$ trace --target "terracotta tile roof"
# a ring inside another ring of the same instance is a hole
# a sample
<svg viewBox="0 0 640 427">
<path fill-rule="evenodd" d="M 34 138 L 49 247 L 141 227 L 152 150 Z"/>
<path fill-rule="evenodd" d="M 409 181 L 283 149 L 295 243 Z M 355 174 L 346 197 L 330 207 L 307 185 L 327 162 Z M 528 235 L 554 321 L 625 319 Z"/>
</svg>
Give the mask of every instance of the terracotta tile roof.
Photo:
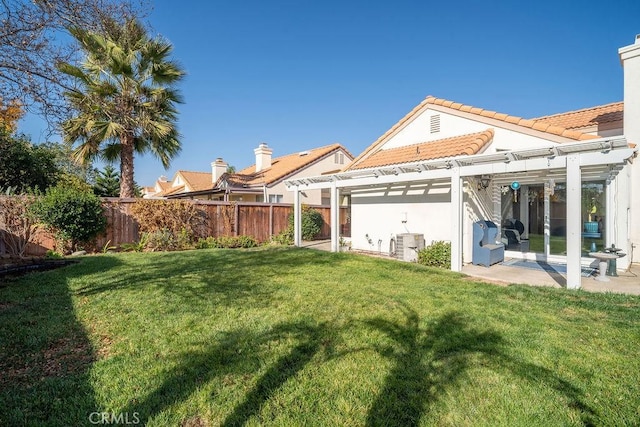
<svg viewBox="0 0 640 427">
<path fill-rule="evenodd" d="M 355 169 L 359 166 L 360 162 L 385 143 L 389 137 L 401 129 L 415 118 L 424 108 L 430 104 L 452 109 L 471 114 L 502 121 L 506 123 L 544 132 L 574 140 L 584 140 L 598 138 L 597 136 L 584 133 L 536 120 L 530 120 L 519 117 L 471 106 L 431 96 L 427 96 L 424 100 L 406 115 L 359 155 L 353 161 L 345 170 Z"/>
<path fill-rule="evenodd" d="M 532 119 L 537 121 L 563 127 L 567 129 L 575 129 L 601 125 L 605 123 L 623 122 L 624 102 L 617 102 L 604 105 L 598 106 L 562 113 Z"/>
<path fill-rule="evenodd" d="M 377 151 L 362 161 L 355 167 L 350 169 L 358 169 L 378 167 L 413 162 L 458 156 L 463 155 L 471 155 L 479 152 L 493 139 L 494 133 L 493 129 L 487 129 L 486 131 L 443 139 L 400 147 Z"/>
<path fill-rule="evenodd" d="M 241 186 L 247 185 L 256 177 L 253 175 L 245 175 L 237 173 L 232 174 L 226 174 L 224 178 L 230 186 L 240 187 Z"/>
<path fill-rule="evenodd" d="M 171 188 L 171 182 L 165 181 L 159 181 L 159 179 L 156 183 L 159 185 L 162 191 L 165 191 Z"/>
<path fill-rule="evenodd" d="M 173 187 L 154 195 L 155 196 L 160 197 L 164 197 L 170 195 L 184 192 L 186 186 L 182 185 L 181 186 Z"/>
<path fill-rule="evenodd" d="M 197 191 L 209 189 L 213 188 L 212 176 L 212 172 L 197 172 L 191 171 L 179 170 L 176 174 L 180 174 L 183 178 L 187 186 L 193 191 Z"/>
<path fill-rule="evenodd" d="M 268 185 L 280 180 L 302 169 L 327 155 L 339 150 L 343 150 L 347 155 L 346 162 L 350 161 L 353 157 L 340 143 L 333 144 L 301 152 L 275 158 L 272 161 L 271 167 L 256 173 L 254 165 L 244 169 L 235 174 L 229 174 L 226 178 L 245 180 L 243 183 L 249 185 Z M 240 176 L 250 176 L 249 180 Z M 302 156 L 301 153 L 307 153 Z"/>
<path fill-rule="evenodd" d="M 273 158 L 271 167 L 265 169 L 259 172 L 255 173 L 255 164 L 236 173 L 231 174 L 225 173 L 215 184 L 211 182 L 211 172 L 198 172 L 179 170 L 176 175 L 180 174 L 187 185 L 171 188 L 171 183 L 160 183 L 164 191 L 154 195 L 161 197 L 180 193 L 201 192 L 219 191 L 218 187 L 223 179 L 232 187 L 253 187 L 272 184 L 306 167 L 328 155 L 340 150 L 346 153 L 345 163 L 349 163 L 353 158 L 352 154 L 339 143 L 333 144 L 284 156 Z"/>
<path fill-rule="evenodd" d="M 469 106 L 442 99 L 429 96 L 422 103 L 437 105 L 462 111 L 464 111 L 484 117 L 491 118 L 517 125 L 545 132 L 575 140 L 584 140 L 597 138 L 597 136 L 587 134 L 567 129 L 563 127 L 541 122 L 537 120 L 529 120 L 518 117 L 479 108 Z"/>
</svg>

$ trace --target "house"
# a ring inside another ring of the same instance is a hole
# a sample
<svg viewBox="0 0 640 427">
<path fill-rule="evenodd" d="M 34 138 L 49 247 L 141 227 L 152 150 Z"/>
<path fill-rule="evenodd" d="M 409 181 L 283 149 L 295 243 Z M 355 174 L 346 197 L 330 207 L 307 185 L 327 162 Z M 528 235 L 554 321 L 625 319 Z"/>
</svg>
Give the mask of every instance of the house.
<svg viewBox="0 0 640 427">
<path fill-rule="evenodd" d="M 337 174 L 286 181 L 293 194 L 314 189 L 329 189 L 333 206 L 339 195 L 350 194 L 352 248 L 367 250 L 384 249 L 393 252 L 403 235 L 419 236 L 427 242 L 442 240 L 452 242 L 452 270 L 461 271 L 463 263 L 472 263 L 474 247 L 474 224 L 489 219 L 498 229 L 496 247 L 504 245 L 506 257 L 567 262 L 567 287 L 580 287 L 580 265 L 594 263 L 588 252 L 615 245 L 628 255 L 617 262 L 620 269 L 640 260 L 637 248 L 640 241 L 640 169 L 635 146 L 640 138 L 640 35 L 634 44 L 620 49 L 619 53 L 624 72 L 624 101 L 570 112 L 526 119 L 430 96 L 417 106 Z M 336 216 L 332 214 L 332 249 L 337 250 L 337 228 L 333 226 Z M 513 231 L 517 224 L 521 228 L 516 235 Z M 300 220 L 296 214 L 296 231 Z"/>
<path fill-rule="evenodd" d="M 211 163 L 212 172 L 195 172 L 179 170 L 171 182 L 157 180 L 153 193 L 149 192 L 145 197 L 182 198 L 227 201 L 283 203 L 293 203 L 293 194 L 287 191 L 284 181 L 288 179 L 303 179 L 307 176 L 335 173 L 345 167 L 353 158 L 349 151 L 338 143 L 277 157 L 272 157 L 273 150 L 266 144 L 262 143 L 254 151 L 256 163 L 236 173 L 227 173 L 228 166 L 221 157 Z M 303 203 L 315 205 L 329 204 L 329 190 L 315 190 L 301 193 Z"/>
</svg>

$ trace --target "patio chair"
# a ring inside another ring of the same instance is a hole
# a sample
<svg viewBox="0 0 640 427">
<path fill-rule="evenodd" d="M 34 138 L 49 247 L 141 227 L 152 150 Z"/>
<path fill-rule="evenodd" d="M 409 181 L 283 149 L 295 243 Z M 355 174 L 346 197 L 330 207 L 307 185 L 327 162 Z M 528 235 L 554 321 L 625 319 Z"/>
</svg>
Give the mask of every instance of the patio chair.
<svg viewBox="0 0 640 427">
<path fill-rule="evenodd" d="M 523 252 L 529 252 L 529 240 L 521 237 L 524 233 L 524 226 L 522 222 L 518 220 L 505 220 L 505 227 L 502 232 L 503 237 L 506 238 L 506 250 L 511 250 Z"/>
<path fill-rule="evenodd" d="M 483 265 L 487 267 L 500 262 L 504 261 L 504 245 L 501 243 L 496 243 L 498 233 L 496 224 L 491 221 L 486 221 L 482 220 L 474 223 L 473 228 L 473 242 L 472 263 L 476 265 Z"/>
</svg>

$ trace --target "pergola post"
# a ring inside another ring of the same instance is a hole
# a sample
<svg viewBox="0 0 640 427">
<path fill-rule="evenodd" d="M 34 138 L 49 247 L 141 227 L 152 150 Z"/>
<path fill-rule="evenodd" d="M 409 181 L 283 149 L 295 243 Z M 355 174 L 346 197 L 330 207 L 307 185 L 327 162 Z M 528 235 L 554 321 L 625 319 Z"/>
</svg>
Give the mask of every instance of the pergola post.
<svg viewBox="0 0 640 427">
<path fill-rule="evenodd" d="M 331 237 L 331 252 L 339 252 L 339 228 L 340 224 L 339 217 L 339 206 L 338 202 L 339 192 L 336 183 L 335 179 L 331 184 L 330 205 L 330 215 Z"/>
<path fill-rule="evenodd" d="M 301 210 L 300 191 L 299 186 L 295 185 L 294 190 L 294 246 L 300 247 L 302 242 L 301 235 Z"/>
<path fill-rule="evenodd" d="M 580 163 L 580 156 L 577 154 L 569 154 L 567 158 L 566 173 L 567 177 L 566 202 L 567 209 L 566 222 L 567 278 L 567 289 L 579 289 L 581 286 L 581 254 L 582 250 L 581 245 L 582 230 L 581 207 L 581 189 L 582 185 Z"/>
<path fill-rule="evenodd" d="M 463 196 L 463 181 L 461 177 L 459 167 L 452 168 L 451 183 L 451 213 L 452 217 L 451 238 L 451 270 L 457 272 L 462 272 L 463 229 Z"/>
<path fill-rule="evenodd" d="M 543 223 L 544 243 L 544 253 L 547 258 L 551 254 L 550 244 L 550 231 L 551 226 L 550 221 L 550 183 L 547 181 L 544 182 L 543 191 L 544 219 Z"/>
</svg>

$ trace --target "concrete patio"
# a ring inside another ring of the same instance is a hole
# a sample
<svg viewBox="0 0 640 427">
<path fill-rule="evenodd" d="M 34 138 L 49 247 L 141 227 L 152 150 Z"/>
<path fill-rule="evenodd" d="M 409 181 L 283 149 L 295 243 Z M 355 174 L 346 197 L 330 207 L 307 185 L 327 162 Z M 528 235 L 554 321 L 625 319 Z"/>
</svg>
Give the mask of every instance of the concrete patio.
<svg viewBox="0 0 640 427">
<path fill-rule="evenodd" d="M 472 278 L 500 285 L 519 284 L 525 284 L 533 286 L 543 286 L 559 288 L 566 288 L 566 274 L 498 264 L 487 267 L 470 264 L 464 264 L 462 273 Z M 634 295 L 640 295 L 640 265 L 634 264 L 629 271 L 622 272 L 618 271 L 619 277 L 609 277 L 610 282 L 603 282 L 595 280 L 595 276 L 581 278 L 582 290 L 593 292 L 603 292 L 620 293 Z M 304 241 L 302 247 L 320 250 L 330 251 L 330 240 L 322 240 L 318 241 Z M 375 252 L 369 255 L 376 255 Z"/>
<path fill-rule="evenodd" d="M 499 284 L 511 284 L 518 283 L 536 286 L 544 286 L 562 288 L 566 288 L 566 275 L 562 273 L 544 271 L 521 267 L 496 264 L 488 267 L 467 264 L 463 266 L 462 273 L 471 277 Z M 591 292 L 607 292 L 640 295 L 640 266 L 634 264 L 629 271 L 622 272 L 618 271 L 619 277 L 608 277 L 610 282 L 603 282 L 595 280 L 595 276 L 581 278 L 581 285 L 583 290 Z"/>
</svg>

